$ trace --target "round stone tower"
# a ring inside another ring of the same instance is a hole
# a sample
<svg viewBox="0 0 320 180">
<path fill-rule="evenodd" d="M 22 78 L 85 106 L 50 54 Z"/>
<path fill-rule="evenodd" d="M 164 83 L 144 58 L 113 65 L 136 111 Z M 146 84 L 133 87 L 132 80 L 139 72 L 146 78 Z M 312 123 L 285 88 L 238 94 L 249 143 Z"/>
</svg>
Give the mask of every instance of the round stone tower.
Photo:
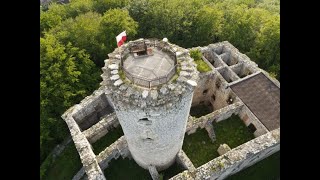
<svg viewBox="0 0 320 180">
<path fill-rule="evenodd" d="M 174 163 L 177 154 L 182 147 L 185 132 L 194 90 L 197 85 L 198 77 L 198 73 L 196 65 L 187 50 L 164 41 L 145 39 L 139 39 L 127 43 L 116 49 L 113 53 L 109 54 L 109 59 L 105 60 L 105 67 L 102 68 L 104 72 L 102 75 L 103 81 L 101 85 L 105 87 L 107 96 L 114 108 L 124 133 L 129 149 L 134 160 L 142 167 L 146 169 L 150 166 L 155 166 L 158 171 L 165 169 Z"/>
</svg>

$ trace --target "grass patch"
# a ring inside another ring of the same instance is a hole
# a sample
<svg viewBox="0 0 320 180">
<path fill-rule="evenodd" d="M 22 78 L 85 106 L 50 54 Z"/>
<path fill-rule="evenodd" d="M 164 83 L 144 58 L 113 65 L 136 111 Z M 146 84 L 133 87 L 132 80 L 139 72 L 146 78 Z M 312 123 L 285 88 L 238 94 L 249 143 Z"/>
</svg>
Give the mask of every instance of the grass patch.
<svg viewBox="0 0 320 180">
<path fill-rule="evenodd" d="M 177 79 L 179 76 L 180 75 L 176 74 L 171 78 L 171 82 L 176 83 Z"/>
<path fill-rule="evenodd" d="M 264 180 L 271 180 L 280 179 L 280 150 L 272 155 L 261 161 L 237 173 L 227 178 L 226 180 L 257 180 L 255 179 Z"/>
<path fill-rule="evenodd" d="M 105 169 L 104 172 L 106 179 L 111 180 L 119 180 L 123 179 L 138 180 L 150 180 L 152 179 L 150 174 L 148 170 L 146 170 L 141 167 L 132 159 L 131 160 L 127 158 L 123 159 L 122 158 L 118 158 L 117 160 L 113 159 L 109 164 L 108 168 Z M 172 165 L 167 169 L 159 172 L 159 175 L 163 177 L 161 178 L 164 180 L 168 180 L 168 179 L 185 170 L 183 167 L 175 162 L 173 165 Z"/>
<path fill-rule="evenodd" d="M 191 107 L 190 111 L 190 115 L 194 117 L 198 118 L 202 116 L 204 116 L 212 112 L 213 112 L 209 105 L 200 104 L 200 105 L 195 106 Z"/>
<path fill-rule="evenodd" d="M 230 148 L 234 148 L 250 140 L 255 138 L 253 134 L 249 130 L 238 116 L 233 115 L 229 118 L 218 123 L 213 123 L 214 128 L 216 135 L 216 140 L 213 144 L 209 137 L 207 131 L 204 129 L 197 130 L 197 132 L 190 135 L 186 135 L 184 140 L 183 149 L 187 155 L 193 163 L 196 168 L 219 156 L 217 150 L 220 145 L 224 143 L 229 144 Z"/>
<path fill-rule="evenodd" d="M 197 70 L 200 72 L 207 72 L 213 70 L 207 65 L 206 61 L 205 63 L 202 59 L 200 60 L 196 60 L 195 62 L 197 65 Z"/>
<path fill-rule="evenodd" d="M 123 82 L 127 84 L 131 84 L 131 80 L 130 82 L 129 79 L 127 79 L 125 74 L 122 68 L 120 68 L 118 72 L 120 78 Z"/>
<path fill-rule="evenodd" d="M 120 157 L 116 160 L 114 159 L 110 162 L 108 167 L 104 170 L 104 174 L 107 180 L 124 180 L 128 179 L 133 180 L 152 180 L 148 170 L 146 170 L 139 166 L 134 160 L 130 160 L 127 158 L 123 159 Z"/>
<path fill-rule="evenodd" d="M 197 69 L 200 73 L 203 72 L 207 72 L 212 70 L 210 66 L 205 62 L 204 62 L 202 58 L 202 54 L 200 50 L 198 49 L 194 50 L 190 50 L 190 55 L 194 60 L 197 65 Z"/>
<path fill-rule="evenodd" d="M 49 180 L 55 180 L 72 179 L 75 174 L 81 169 L 82 165 L 79 155 L 73 142 L 73 140 L 64 150 L 47 171 L 47 174 L 44 179 Z"/>
<path fill-rule="evenodd" d="M 113 143 L 122 136 L 123 136 L 123 132 L 121 127 L 120 125 L 116 128 L 111 129 L 113 130 L 109 130 L 109 132 L 104 136 L 94 143 L 92 144 L 93 152 L 97 155 L 101 152 L 107 147 Z"/>
<path fill-rule="evenodd" d="M 124 81 L 126 80 L 126 77 L 122 69 L 121 68 L 118 72 L 119 75 L 121 80 Z"/>
</svg>

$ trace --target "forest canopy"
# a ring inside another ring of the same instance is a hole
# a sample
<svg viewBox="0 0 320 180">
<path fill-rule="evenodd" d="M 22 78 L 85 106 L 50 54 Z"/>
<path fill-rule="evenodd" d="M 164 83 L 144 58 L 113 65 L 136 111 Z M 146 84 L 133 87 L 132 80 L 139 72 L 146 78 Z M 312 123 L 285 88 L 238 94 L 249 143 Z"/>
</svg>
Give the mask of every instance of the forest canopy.
<svg viewBox="0 0 320 180">
<path fill-rule="evenodd" d="M 108 53 L 112 52 L 116 46 L 115 36 L 126 29 L 128 40 L 140 38 L 156 38 L 160 39 L 167 37 L 171 43 L 187 48 L 206 45 L 222 41 L 228 41 L 254 61 L 262 68 L 278 79 L 280 79 L 280 0 L 142 0 L 138 1 L 132 0 L 73 0 L 68 4 L 60 4 L 53 1 L 47 5 L 40 6 L 40 122 L 40 165 L 44 162 L 51 151 L 57 144 L 61 143 L 68 133 L 68 129 L 61 117 L 62 113 L 74 104 L 79 103 L 81 99 L 90 94 L 99 86 L 101 70 Z"/>
</svg>

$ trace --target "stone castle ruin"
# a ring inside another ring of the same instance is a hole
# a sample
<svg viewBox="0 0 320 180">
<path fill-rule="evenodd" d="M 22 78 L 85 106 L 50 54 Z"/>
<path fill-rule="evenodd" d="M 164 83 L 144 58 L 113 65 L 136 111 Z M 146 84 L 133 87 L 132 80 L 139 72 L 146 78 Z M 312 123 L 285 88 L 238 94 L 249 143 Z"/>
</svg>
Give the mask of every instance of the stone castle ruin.
<svg viewBox="0 0 320 180">
<path fill-rule="evenodd" d="M 103 173 L 112 159 L 128 157 L 134 159 L 137 164 L 148 171 L 153 179 L 159 179 L 159 171 L 164 170 L 176 162 L 182 165 L 186 170 L 176 175 L 170 179 L 223 179 L 263 159 L 280 150 L 280 83 L 272 78 L 245 55 L 241 53 L 227 41 L 211 44 L 205 47 L 190 48 L 202 51 L 202 59 L 213 70 L 203 73 L 198 72 L 196 64 L 189 54 L 189 50 L 162 40 L 152 39 L 140 39 L 124 44 L 108 55 L 109 59 L 105 60 L 100 88 L 80 102 L 66 111 L 62 116 L 68 126 L 83 166 L 73 179 L 106 179 Z M 220 156 L 196 168 L 182 149 L 183 140 L 185 136 L 196 132 L 198 128 L 205 128 L 211 140 L 215 142 L 215 133 L 211 122 L 219 122 L 229 118 L 233 114 L 239 116 L 243 122 L 253 133 L 256 138 L 232 149 L 226 144 L 221 145 L 218 150 Z M 95 155 L 91 145 L 102 137 L 107 136 L 110 129 L 121 125 L 124 135 L 100 153 Z M 210 112 L 199 117 L 190 116 L 191 110 L 201 106 L 207 106 Z"/>
</svg>

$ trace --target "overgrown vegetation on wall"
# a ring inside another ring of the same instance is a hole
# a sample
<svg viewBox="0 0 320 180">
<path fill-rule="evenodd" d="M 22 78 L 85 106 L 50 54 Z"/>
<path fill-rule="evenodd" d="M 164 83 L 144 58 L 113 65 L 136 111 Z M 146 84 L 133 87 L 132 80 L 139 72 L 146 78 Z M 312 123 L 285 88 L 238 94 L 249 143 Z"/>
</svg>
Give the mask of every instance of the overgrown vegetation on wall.
<svg viewBox="0 0 320 180">
<path fill-rule="evenodd" d="M 186 48 L 202 46 L 221 41 L 228 41 L 242 52 L 246 54 L 262 68 L 280 78 L 280 13 L 279 6 L 280 0 L 153 0 L 143 0 L 139 1 L 129 0 L 73 0 L 66 5 L 52 3 L 46 8 L 40 7 L 40 91 L 40 148 L 41 152 L 40 159 L 40 165 L 55 146 L 62 141 L 68 132 L 68 128 L 61 118 L 63 112 L 86 96 L 92 93 L 98 86 L 100 81 L 101 67 L 108 55 L 116 46 L 115 36 L 123 30 L 127 31 L 128 40 L 144 37 L 144 38 L 153 37 L 161 39 L 166 36 L 170 42 Z"/>
<path fill-rule="evenodd" d="M 190 57 L 192 57 L 197 65 L 197 70 L 200 72 L 207 72 L 212 70 L 207 63 L 202 60 L 202 54 L 200 50 L 196 49 L 197 50 L 190 50 Z"/>
</svg>

